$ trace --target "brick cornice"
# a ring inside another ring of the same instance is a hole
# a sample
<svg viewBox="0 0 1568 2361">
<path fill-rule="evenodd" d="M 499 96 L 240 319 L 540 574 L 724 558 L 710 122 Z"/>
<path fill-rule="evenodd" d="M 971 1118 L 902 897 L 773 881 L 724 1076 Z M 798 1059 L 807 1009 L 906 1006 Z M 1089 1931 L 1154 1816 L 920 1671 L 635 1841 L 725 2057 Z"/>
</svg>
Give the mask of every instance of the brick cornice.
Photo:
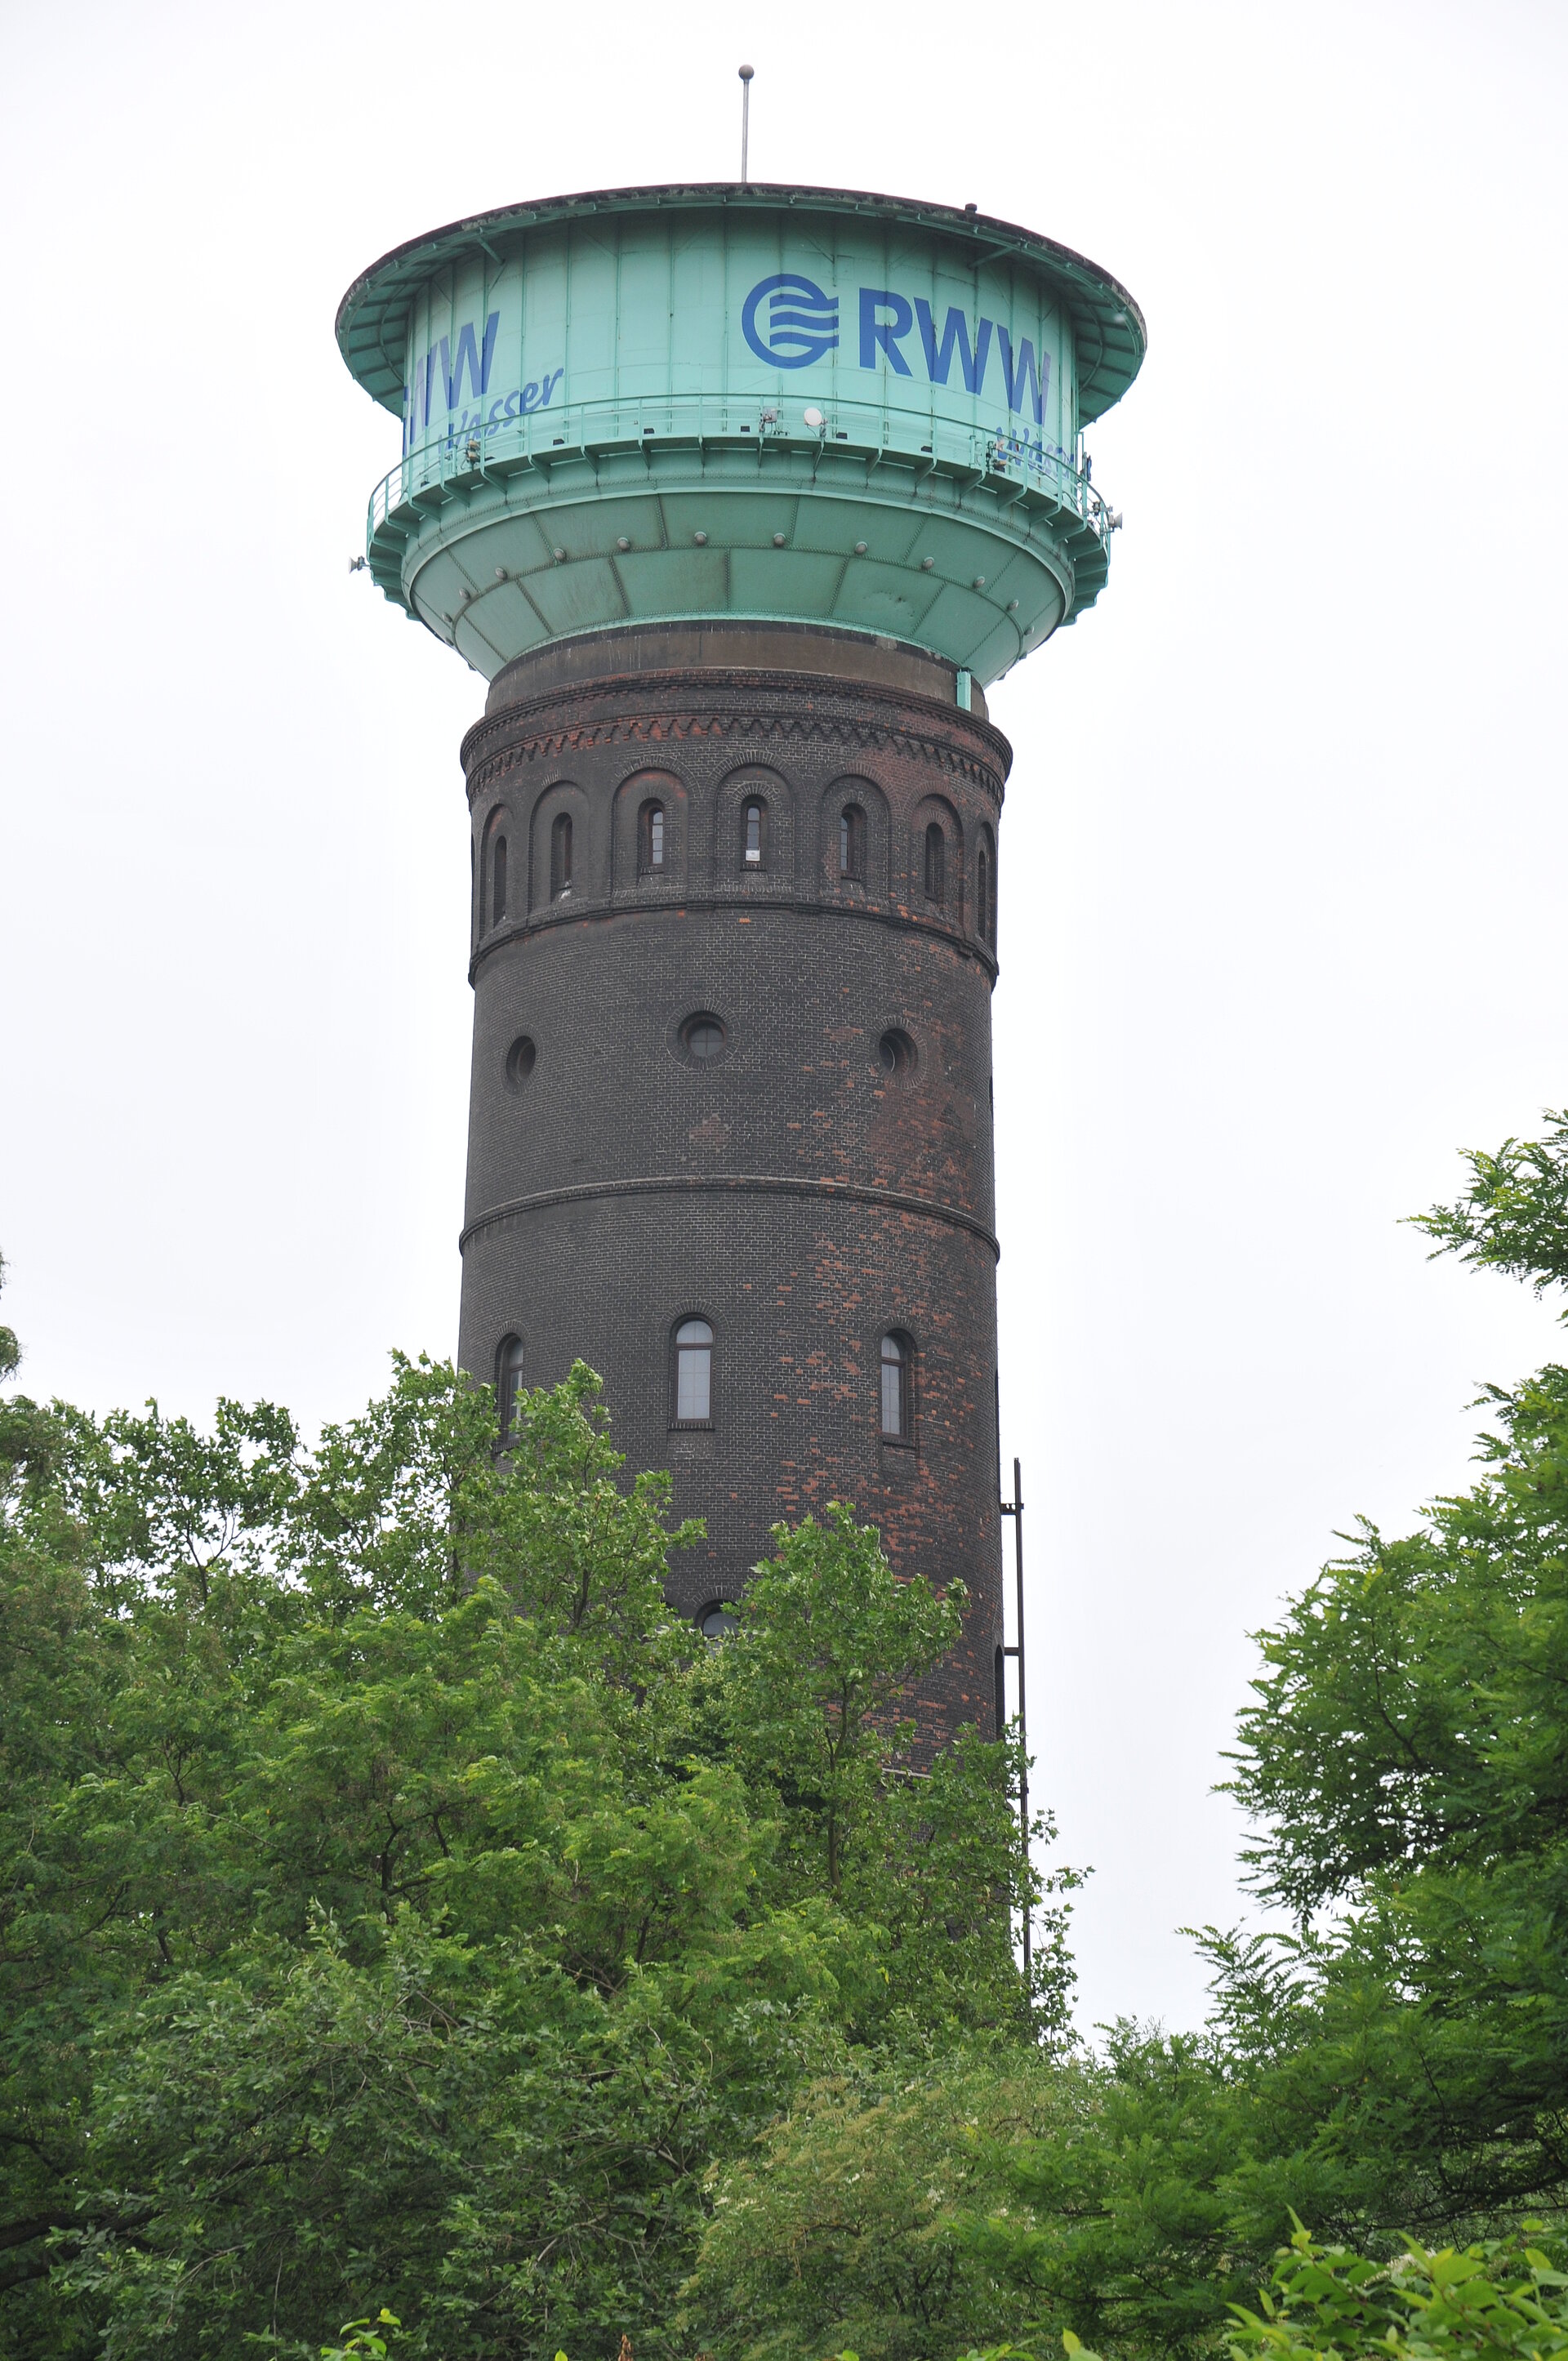
<svg viewBox="0 0 1568 2361">
<path fill-rule="evenodd" d="M 489 783 L 520 765 L 617 744 L 645 747 L 693 740 L 817 742 L 860 751 L 894 749 L 976 784 L 1000 807 L 1012 752 L 1007 740 L 991 724 L 930 699 L 862 682 L 839 681 L 817 674 L 706 669 L 625 675 L 559 688 L 484 717 L 466 732 L 461 750 L 471 803 Z"/>
</svg>

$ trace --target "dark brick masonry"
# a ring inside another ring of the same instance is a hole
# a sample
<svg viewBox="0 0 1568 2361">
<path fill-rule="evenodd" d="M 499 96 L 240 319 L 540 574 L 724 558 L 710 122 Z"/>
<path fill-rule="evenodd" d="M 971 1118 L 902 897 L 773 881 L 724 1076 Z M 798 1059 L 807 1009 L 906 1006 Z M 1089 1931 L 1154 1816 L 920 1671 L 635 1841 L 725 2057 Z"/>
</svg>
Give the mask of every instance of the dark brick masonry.
<svg viewBox="0 0 1568 2361">
<path fill-rule="evenodd" d="M 842 1498 L 880 1525 L 895 1565 L 942 1583 L 961 1575 L 973 1598 L 964 1643 L 921 1701 L 928 1738 L 971 1719 L 991 1729 L 1001 1627 L 990 997 L 994 979 L 995 840 L 1010 748 L 982 714 L 958 710 L 953 669 L 884 642 L 799 628 L 711 625 L 641 629 L 565 643 L 508 667 L 463 747 L 474 833 L 476 1011 L 460 1350 L 465 1367 L 491 1378 L 507 1338 L 521 1338 L 523 1381 L 554 1382 L 578 1355 L 602 1373 L 618 1442 L 634 1466 L 672 1466 L 678 1511 L 707 1519 L 707 1543 L 674 1561 L 671 1599 L 691 1613 L 738 1593 L 774 1523 Z M 673 1427 L 673 1332 L 694 1315 L 714 1330 L 712 1426 Z M 903 1331 L 915 1344 L 912 1437 L 906 1444 L 881 1439 L 880 1340 Z M 682 1023 L 700 1013 L 722 1022 L 723 1055 L 696 1062 L 682 1052 Z M 840 876 L 840 812 L 861 811 L 864 880 Z M 663 810 L 663 869 L 648 874 L 647 807 Z M 744 862 L 745 808 L 763 805 L 762 863 Z M 880 1046 L 894 1031 L 915 1045 L 913 1071 L 890 1071 Z M 941 901 L 927 898 L 927 829 L 940 829 Z M 505 909 L 495 918 L 499 838 L 505 837 Z M 571 820 L 570 893 L 562 875 L 561 817 Z"/>
</svg>

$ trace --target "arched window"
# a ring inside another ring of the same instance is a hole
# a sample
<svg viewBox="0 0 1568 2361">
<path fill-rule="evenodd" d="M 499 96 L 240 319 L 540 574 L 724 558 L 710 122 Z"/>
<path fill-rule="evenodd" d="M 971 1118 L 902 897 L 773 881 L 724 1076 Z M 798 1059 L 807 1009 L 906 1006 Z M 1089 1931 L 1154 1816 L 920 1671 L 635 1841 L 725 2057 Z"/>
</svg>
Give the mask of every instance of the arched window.
<svg viewBox="0 0 1568 2361">
<path fill-rule="evenodd" d="M 503 1338 L 497 1356 L 496 1393 L 500 1444 L 504 1447 L 511 1438 L 516 1417 L 519 1395 L 523 1389 L 523 1345 L 520 1338 L 513 1334 Z"/>
<path fill-rule="evenodd" d="M 751 799 L 744 806 L 742 828 L 742 844 L 743 866 L 761 870 L 764 864 L 766 805 L 759 799 Z"/>
<path fill-rule="evenodd" d="M 909 1337 L 900 1332 L 884 1333 L 881 1344 L 881 1431 L 884 1440 L 909 1441 L 912 1430 L 912 1396 L 913 1348 Z"/>
<path fill-rule="evenodd" d="M 486 822 L 477 864 L 479 906 L 477 914 L 481 935 L 503 922 L 508 911 L 508 814 L 503 806 L 491 810 Z"/>
<path fill-rule="evenodd" d="M 563 812 L 556 815 L 552 825 L 551 848 L 551 899 L 558 899 L 569 895 L 572 888 L 573 850 L 573 822 L 570 814 Z"/>
<path fill-rule="evenodd" d="M 713 1329 L 705 1319 L 692 1318 L 680 1323 L 674 1334 L 674 1412 L 672 1423 L 677 1426 L 706 1426 L 711 1423 Z"/>
<path fill-rule="evenodd" d="M 866 872 L 866 820 L 864 812 L 858 805 L 850 804 L 842 809 L 839 824 L 839 876 L 844 879 L 864 883 Z"/>
<path fill-rule="evenodd" d="M 699 1630 L 706 1638 L 716 1642 L 727 1637 L 739 1628 L 739 1620 L 731 1601 L 715 1600 L 701 1610 L 696 1620 Z"/>
<path fill-rule="evenodd" d="M 981 940 L 989 942 L 992 939 L 991 874 L 988 852 L 982 844 L 978 855 L 976 897 L 978 931 Z"/>
<path fill-rule="evenodd" d="M 639 874 L 642 876 L 661 875 L 665 868 L 665 812 L 662 803 L 649 802 L 642 806 L 639 818 Z"/>
<path fill-rule="evenodd" d="M 926 900 L 939 906 L 945 902 L 945 834 L 939 822 L 933 821 L 927 826 L 925 837 L 924 887 Z"/>
</svg>

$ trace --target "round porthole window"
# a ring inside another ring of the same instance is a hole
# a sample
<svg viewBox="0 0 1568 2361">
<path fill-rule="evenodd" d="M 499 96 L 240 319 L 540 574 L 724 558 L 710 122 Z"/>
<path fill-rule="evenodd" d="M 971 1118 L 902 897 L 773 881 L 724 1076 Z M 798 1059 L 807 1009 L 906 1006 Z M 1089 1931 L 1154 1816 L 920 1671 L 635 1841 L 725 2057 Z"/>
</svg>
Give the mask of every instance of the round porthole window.
<svg viewBox="0 0 1568 2361">
<path fill-rule="evenodd" d="M 698 1012 L 688 1016 L 680 1026 L 678 1038 L 682 1056 L 693 1065 L 709 1065 L 723 1056 L 727 1042 L 726 1027 L 718 1017 L 708 1012 Z"/>
<path fill-rule="evenodd" d="M 916 1046 L 910 1036 L 901 1028 L 890 1028 L 882 1035 L 878 1047 L 879 1062 L 885 1072 L 896 1081 L 905 1082 L 912 1079 L 918 1062 Z"/>
<path fill-rule="evenodd" d="M 717 1601 L 705 1608 L 697 1617 L 697 1626 L 703 1636 L 712 1642 L 721 1641 L 738 1629 L 738 1618 L 729 1601 Z"/>
<path fill-rule="evenodd" d="M 507 1054 L 505 1069 L 507 1082 L 513 1090 L 521 1089 L 533 1071 L 537 1056 L 536 1045 L 532 1038 L 524 1033 L 513 1041 Z"/>
</svg>

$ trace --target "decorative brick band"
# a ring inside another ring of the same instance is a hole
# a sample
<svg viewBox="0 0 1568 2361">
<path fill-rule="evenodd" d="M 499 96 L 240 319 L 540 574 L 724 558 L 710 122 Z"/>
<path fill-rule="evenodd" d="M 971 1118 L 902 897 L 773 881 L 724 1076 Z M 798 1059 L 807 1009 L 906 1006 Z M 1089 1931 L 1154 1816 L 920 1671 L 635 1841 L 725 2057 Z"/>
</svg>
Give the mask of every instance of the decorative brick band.
<svg viewBox="0 0 1568 2361">
<path fill-rule="evenodd" d="M 762 740 L 827 742 L 860 751 L 896 748 L 979 785 L 1000 809 L 1003 790 L 999 770 L 950 744 L 914 730 L 861 719 L 748 710 L 727 713 L 709 711 L 615 716 L 543 729 L 521 724 L 509 712 L 476 727 L 465 741 L 464 755 L 477 754 L 481 736 L 498 735 L 508 741 L 477 762 L 467 781 L 470 803 L 491 781 L 521 764 L 617 743 L 644 747 L 693 739 L 726 739 L 735 736 Z M 558 709 L 562 697 L 540 701 Z"/>
<path fill-rule="evenodd" d="M 937 1202 L 872 1185 L 782 1175 L 725 1175 L 651 1176 L 582 1184 L 543 1191 L 489 1209 L 465 1226 L 458 1241 L 460 1253 L 479 1232 L 517 1215 L 585 1201 L 636 1195 L 703 1193 L 767 1194 L 834 1199 L 928 1220 L 965 1231 L 987 1245 L 994 1260 L 1000 1260 L 1000 1244 L 994 1234 L 974 1216 Z"/>
<path fill-rule="evenodd" d="M 519 730 L 527 736 L 531 724 L 548 715 L 576 721 L 604 717 L 606 708 L 628 704 L 634 713 L 699 709 L 712 713 L 722 701 L 738 700 L 751 706 L 761 697 L 805 701 L 818 712 L 832 703 L 844 719 L 866 717 L 868 708 L 880 707 L 899 718 L 894 726 L 907 731 L 909 717 L 928 720 L 934 735 L 977 740 L 992 754 L 997 773 L 1005 779 L 1013 757 L 1009 741 L 992 722 L 913 690 L 836 672 L 804 671 L 770 665 L 683 665 L 611 670 L 545 687 L 485 712 L 466 732 L 459 753 L 466 768 L 488 743 Z"/>
</svg>

